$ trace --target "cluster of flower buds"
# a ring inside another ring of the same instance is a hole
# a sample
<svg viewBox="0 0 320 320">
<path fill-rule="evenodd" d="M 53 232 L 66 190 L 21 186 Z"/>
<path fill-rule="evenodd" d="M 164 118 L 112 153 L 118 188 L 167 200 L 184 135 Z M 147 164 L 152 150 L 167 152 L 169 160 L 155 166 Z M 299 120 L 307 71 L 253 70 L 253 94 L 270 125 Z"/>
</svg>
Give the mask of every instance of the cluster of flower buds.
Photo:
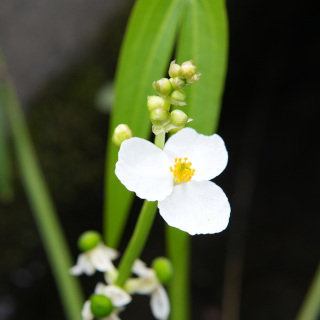
<svg viewBox="0 0 320 320">
<path fill-rule="evenodd" d="M 150 118 L 153 125 L 152 129 L 155 134 L 166 132 L 176 129 L 181 129 L 184 125 L 192 120 L 182 111 L 176 109 L 170 112 L 171 105 L 176 106 L 182 106 L 186 105 L 186 95 L 183 89 L 186 85 L 193 83 L 199 80 L 201 74 L 197 72 L 197 67 L 193 65 L 192 61 L 185 61 L 181 66 L 172 61 L 169 68 L 169 73 L 170 79 L 164 78 L 153 82 L 153 87 L 159 96 L 149 96 L 147 100 L 147 106 L 150 113 Z"/>
<path fill-rule="evenodd" d="M 117 287 L 114 283 L 118 275 L 118 271 L 112 262 L 119 256 L 117 251 L 104 245 L 98 232 L 94 231 L 87 231 L 80 236 L 78 242 L 78 246 L 82 253 L 78 256 L 77 264 L 70 269 L 70 273 L 77 276 L 83 274 L 92 275 L 97 271 L 103 272 L 106 284 L 101 282 L 97 284 L 94 292 L 91 296 L 85 303 L 82 310 L 82 316 L 83 320 L 90 320 L 97 319 L 110 320 L 121 319 L 117 316 L 132 299 L 130 295 L 137 294 L 151 295 L 150 306 L 155 319 L 164 320 L 168 319 L 170 311 L 170 305 L 168 297 L 163 285 L 169 283 L 173 275 L 173 270 L 171 262 L 166 258 L 162 257 L 156 258 L 152 264 L 152 268 L 147 268 L 143 262 L 138 260 L 133 264 L 132 272 L 138 277 L 129 278 L 126 282 L 124 288 Z"/>
</svg>

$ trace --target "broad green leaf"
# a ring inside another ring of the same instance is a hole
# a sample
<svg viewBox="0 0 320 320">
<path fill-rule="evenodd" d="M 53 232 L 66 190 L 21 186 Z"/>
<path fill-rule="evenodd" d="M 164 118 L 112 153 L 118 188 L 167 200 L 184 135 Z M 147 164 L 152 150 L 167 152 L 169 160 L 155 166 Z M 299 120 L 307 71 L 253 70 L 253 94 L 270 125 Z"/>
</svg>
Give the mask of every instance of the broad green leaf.
<svg viewBox="0 0 320 320">
<path fill-rule="evenodd" d="M 228 40 L 227 18 L 224 0 L 190 0 L 189 5 L 184 16 L 181 33 L 179 39 L 177 51 L 177 64 L 192 59 L 202 74 L 200 81 L 187 87 L 186 89 L 187 97 L 187 105 L 185 108 L 187 115 L 194 120 L 189 124 L 199 132 L 208 135 L 216 131 L 218 127 L 221 103 L 225 79 L 227 62 Z M 170 287 L 170 298 L 172 306 L 171 315 L 171 319 L 175 320 L 184 319 L 190 319 L 189 288 L 189 266 L 190 238 L 188 234 L 173 228 L 167 226 L 167 240 L 168 254 L 174 265 L 176 276 Z M 184 288 L 182 291 L 178 288 Z"/>
<path fill-rule="evenodd" d="M 111 138 L 114 128 L 121 123 L 128 124 L 133 132 L 134 136 L 148 138 L 150 134 L 150 126 L 149 113 L 146 107 L 146 100 L 148 95 L 155 94 L 152 88 L 152 82 L 164 76 L 168 67 L 173 50 L 177 27 L 179 22 L 183 0 L 138 0 L 131 16 L 121 52 L 116 78 L 116 84 L 115 103 L 110 122 L 107 156 L 104 219 L 104 234 L 107 244 L 112 247 L 117 247 L 125 225 L 133 195 L 125 189 L 118 180 L 114 173 L 118 150 L 111 142 Z"/>
</svg>

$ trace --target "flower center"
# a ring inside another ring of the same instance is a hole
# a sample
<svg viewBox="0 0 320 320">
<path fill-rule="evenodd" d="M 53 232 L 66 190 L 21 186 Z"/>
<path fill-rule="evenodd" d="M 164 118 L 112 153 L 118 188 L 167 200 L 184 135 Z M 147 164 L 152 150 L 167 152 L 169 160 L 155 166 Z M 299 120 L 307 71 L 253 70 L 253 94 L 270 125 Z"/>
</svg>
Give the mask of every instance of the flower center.
<svg viewBox="0 0 320 320">
<path fill-rule="evenodd" d="M 170 167 L 170 172 L 173 172 L 174 178 L 174 182 L 178 184 L 190 181 L 193 175 L 194 175 L 195 169 L 190 168 L 192 164 L 191 162 L 187 162 L 188 158 L 184 158 L 184 160 L 182 163 L 182 158 L 175 158 L 175 163 L 174 168 Z"/>
</svg>

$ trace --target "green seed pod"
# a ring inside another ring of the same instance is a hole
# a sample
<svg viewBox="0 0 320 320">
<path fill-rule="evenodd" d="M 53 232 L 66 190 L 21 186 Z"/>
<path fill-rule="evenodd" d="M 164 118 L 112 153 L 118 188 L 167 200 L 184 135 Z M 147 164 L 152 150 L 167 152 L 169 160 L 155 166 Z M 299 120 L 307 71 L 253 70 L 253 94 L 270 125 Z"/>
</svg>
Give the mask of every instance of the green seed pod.
<svg viewBox="0 0 320 320">
<path fill-rule="evenodd" d="M 155 89 L 159 94 L 160 95 L 165 96 L 169 96 L 171 93 L 173 89 L 172 85 L 169 79 L 165 78 L 163 78 L 159 80 L 154 82 L 153 85 Z"/>
<path fill-rule="evenodd" d="M 94 294 L 90 297 L 90 301 L 91 305 L 90 304 L 91 311 L 95 318 L 102 318 L 107 316 L 111 314 L 114 308 L 114 307 L 110 299 L 104 295 L 100 294 Z"/>
<path fill-rule="evenodd" d="M 100 243 L 101 239 L 101 237 L 99 233 L 95 231 L 86 231 L 79 237 L 78 242 L 78 246 L 81 251 L 85 252 L 90 250 L 94 248 Z"/>
<path fill-rule="evenodd" d="M 120 146 L 123 141 L 132 137 L 132 132 L 127 124 L 119 124 L 115 129 L 113 134 L 112 141 L 117 147 L 121 147 Z"/>
<path fill-rule="evenodd" d="M 156 96 L 152 95 L 154 96 L 148 96 L 147 101 L 147 106 L 150 113 L 153 109 L 163 108 L 169 111 L 170 109 L 170 102 L 162 98 L 163 97 Z"/>
<path fill-rule="evenodd" d="M 170 96 L 173 100 L 184 102 L 186 98 L 186 95 L 183 90 L 179 89 L 181 90 L 174 90 Z"/>
<path fill-rule="evenodd" d="M 183 111 L 179 110 L 175 110 L 171 112 L 171 117 L 170 124 L 171 124 L 177 127 L 180 127 L 184 125 L 188 122 L 188 117 Z"/>
<path fill-rule="evenodd" d="M 186 81 L 177 77 L 173 78 L 170 79 L 170 80 L 174 89 L 181 89 L 186 85 Z"/>
<path fill-rule="evenodd" d="M 172 264 L 170 260 L 164 257 L 159 257 L 155 259 L 152 264 L 152 268 L 154 269 L 158 279 L 162 284 L 167 284 L 172 279 L 173 275 L 173 268 Z"/>
<path fill-rule="evenodd" d="M 192 61 L 191 60 L 183 63 L 180 68 L 178 73 L 178 77 L 182 79 L 188 79 L 190 78 L 197 73 L 197 67 L 193 65 Z"/>
<path fill-rule="evenodd" d="M 175 61 L 172 61 L 170 64 L 169 71 L 169 73 L 168 71 L 170 77 L 173 78 L 177 77 L 178 76 L 179 68 L 180 70 L 180 65 L 176 64 Z"/>
<path fill-rule="evenodd" d="M 166 125 L 170 120 L 170 112 L 167 110 L 163 108 L 159 108 L 151 111 L 150 115 L 150 119 L 153 125 L 157 127 L 160 127 Z"/>
</svg>

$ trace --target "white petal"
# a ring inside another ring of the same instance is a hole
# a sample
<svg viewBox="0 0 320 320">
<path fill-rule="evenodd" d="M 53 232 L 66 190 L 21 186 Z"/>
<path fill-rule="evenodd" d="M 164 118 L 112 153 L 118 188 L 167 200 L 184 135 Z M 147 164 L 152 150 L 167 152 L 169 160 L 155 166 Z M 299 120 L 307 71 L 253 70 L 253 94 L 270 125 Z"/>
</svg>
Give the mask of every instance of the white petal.
<svg viewBox="0 0 320 320">
<path fill-rule="evenodd" d="M 152 312 L 155 318 L 161 320 L 167 320 L 169 316 L 170 310 L 170 305 L 168 297 L 166 292 L 163 286 L 159 286 L 153 293 L 151 297 L 150 303 Z"/>
<path fill-rule="evenodd" d="M 120 288 L 116 286 L 112 285 L 107 285 L 109 286 L 105 286 L 103 292 L 100 293 L 104 294 L 111 299 L 112 302 L 115 307 L 121 307 L 128 304 L 130 301 L 131 303 L 131 296 L 126 292 Z"/>
<path fill-rule="evenodd" d="M 91 304 L 89 300 L 87 300 L 84 304 L 83 308 L 81 313 L 83 320 L 90 320 L 94 319 L 94 317 L 91 311 Z"/>
<path fill-rule="evenodd" d="M 129 190 L 135 192 L 138 197 L 151 201 L 162 200 L 171 193 L 173 186 L 172 174 L 170 171 L 170 161 L 164 152 L 149 141 L 138 138 L 132 138 L 124 141 L 121 145 L 118 156 L 115 173 L 123 185 Z"/>
<path fill-rule="evenodd" d="M 99 250 L 99 248 L 98 247 L 90 251 L 90 257 L 93 264 L 96 269 L 97 270 L 103 272 L 108 271 L 112 272 L 115 268 L 112 263 L 109 257 L 104 250 Z"/>
<path fill-rule="evenodd" d="M 74 266 L 70 269 L 70 273 L 73 275 L 79 275 L 83 273 L 84 273 L 89 276 L 93 275 L 95 272 L 96 271 L 94 266 L 91 261 L 90 257 L 87 253 L 83 253 L 78 256 L 78 257 L 76 265 Z"/>
<path fill-rule="evenodd" d="M 142 294 L 146 295 L 150 294 L 158 287 L 159 283 L 154 273 L 151 276 L 147 277 L 134 278 L 127 280 L 126 285 L 126 290 L 131 293 Z"/>
<path fill-rule="evenodd" d="M 192 179 L 197 181 L 206 180 L 210 180 L 219 175 L 226 167 L 228 160 L 228 154 L 223 140 L 219 135 L 215 134 L 210 136 L 206 136 L 198 133 L 193 129 L 189 128 L 184 128 L 170 138 L 165 145 L 164 150 L 171 160 L 171 165 L 173 165 L 175 158 L 183 158 L 187 157 L 192 164 L 191 168 L 195 169 L 195 173 Z"/>
<path fill-rule="evenodd" d="M 136 259 L 134 263 L 132 268 L 132 272 L 137 275 L 139 276 L 143 276 L 147 274 L 148 274 L 148 269 L 145 263 L 139 259 Z"/>
<path fill-rule="evenodd" d="M 197 234 L 204 234 L 221 232 L 223 230 L 227 227 L 229 221 L 230 211 L 230 205 L 227 198 L 222 189 L 212 182 L 208 181 L 192 181 L 175 186 L 173 192 L 165 200 L 158 202 L 159 211 L 163 218 L 169 225 L 187 232 L 192 235 Z"/>
</svg>

